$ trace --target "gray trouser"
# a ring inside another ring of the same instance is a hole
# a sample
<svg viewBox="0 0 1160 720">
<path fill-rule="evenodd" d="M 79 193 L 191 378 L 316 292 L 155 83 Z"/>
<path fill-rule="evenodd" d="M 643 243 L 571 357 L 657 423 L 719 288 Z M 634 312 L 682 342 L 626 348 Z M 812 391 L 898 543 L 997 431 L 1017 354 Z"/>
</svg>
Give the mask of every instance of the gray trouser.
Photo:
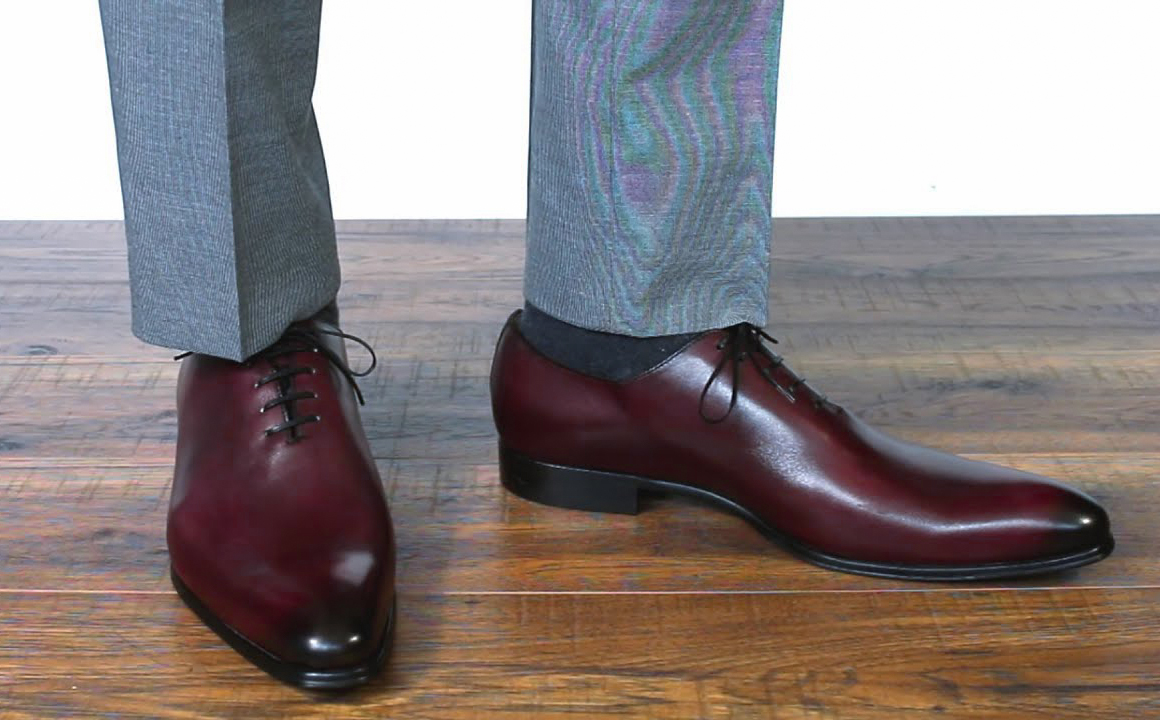
<svg viewBox="0 0 1160 720">
<path fill-rule="evenodd" d="M 581 327 L 638 336 L 687 332 L 746 321 L 764 325 L 767 311 L 774 115 L 782 0 L 534 0 L 525 290 L 528 301 L 552 315 Z M 308 316 L 335 299 L 340 279 L 326 169 L 312 106 L 321 0 L 101 0 L 126 219 L 134 334 L 149 343 L 241 360 L 273 342 L 291 322 Z"/>
</svg>

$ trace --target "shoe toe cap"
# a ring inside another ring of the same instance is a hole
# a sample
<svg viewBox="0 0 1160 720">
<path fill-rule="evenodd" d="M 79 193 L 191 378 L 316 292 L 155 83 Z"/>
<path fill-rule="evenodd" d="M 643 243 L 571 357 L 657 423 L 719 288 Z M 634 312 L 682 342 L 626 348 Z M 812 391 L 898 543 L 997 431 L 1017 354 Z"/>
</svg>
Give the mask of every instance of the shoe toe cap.
<svg viewBox="0 0 1160 720">
<path fill-rule="evenodd" d="M 1078 553 L 1099 549 L 1109 553 L 1114 545 L 1111 529 L 1111 523 L 1107 511 L 1092 499 L 1079 493 L 1069 493 L 1054 516 L 1048 541 L 1050 553 L 1062 555 L 1072 553 Z"/>
<path fill-rule="evenodd" d="M 376 654 L 382 634 L 369 620 L 327 617 L 321 619 L 296 637 L 286 650 L 292 657 L 286 658 L 301 665 L 320 670 L 327 670 L 357 666 L 371 660 Z"/>
</svg>

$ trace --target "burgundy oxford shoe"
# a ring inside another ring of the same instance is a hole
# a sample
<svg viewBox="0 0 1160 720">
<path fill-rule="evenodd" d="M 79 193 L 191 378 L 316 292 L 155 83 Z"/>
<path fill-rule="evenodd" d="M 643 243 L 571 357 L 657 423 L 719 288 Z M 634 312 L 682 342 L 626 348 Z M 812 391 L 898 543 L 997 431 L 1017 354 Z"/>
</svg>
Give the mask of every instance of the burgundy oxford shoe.
<svg viewBox="0 0 1160 720">
<path fill-rule="evenodd" d="M 355 339 L 338 331 L 332 310 L 291 326 L 278 342 L 241 364 L 196 353 L 185 356 L 177 383 L 178 431 L 175 471 L 167 531 L 174 584 L 187 604 L 214 630 L 245 657 L 280 680 L 310 688 L 342 688 L 365 682 L 385 663 L 394 623 L 394 547 L 392 526 L 379 475 L 360 422 L 356 401 L 362 399 L 346 360 L 343 338 Z"/>
<path fill-rule="evenodd" d="M 747 323 L 704 333 L 660 365 L 625 382 L 605 381 L 564 368 L 537 352 L 520 334 L 515 314 L 510 318 L 498 342 L 490 380 L 493 412 L 500 439 L 500 471 L 503 484 L 517 495 L 540 503 L 583 510 L 636 513 L 639 491 L 678 492 L 710 501 L 740 514 L 795 553 L 825 568 L 870 575 L 921 580 L 969 580 L 1021 576 L 1078 567 L 1104 558 L 1114 549 L 1107 514 L 1091 497 L 1048 478 L 948 454 L 905 442 L 875 430 L 813 390 L 761 342 L 766 333 Z"/>
</svg>

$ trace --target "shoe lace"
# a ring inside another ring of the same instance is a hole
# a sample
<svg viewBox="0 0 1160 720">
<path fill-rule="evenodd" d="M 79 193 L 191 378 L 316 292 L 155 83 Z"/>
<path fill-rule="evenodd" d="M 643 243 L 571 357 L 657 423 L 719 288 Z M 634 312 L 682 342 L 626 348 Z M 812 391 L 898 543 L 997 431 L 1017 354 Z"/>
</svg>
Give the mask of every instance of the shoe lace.
<svg viewBox="0 0 1160 720">
<path fill-rule="evenodd" d="M 736 406 L 740 383 L 740 364 L 750 357 L 756 355 L 767 359 L 768 363 L 757 362 L 753 363 L 760 374 L 791 402 L 797 402 L 799 389 L 804 387 L 810 390 L 814 409 L 834 409 L 838 406 L 808 384 L 804 376 L 799 376 L 788 367 L 781 356 L 772 352 L 762 341 L 767 340 L 773 344 L 779 344 L 777 340 L 762 329 L 744 322 L 726 328 L 724 337 L 715 346 L 724 353 L 707 381 L 700 396 L 699 413 L 704 421 L 715 424 L 724 421 Z M 729 405 L 723 414 L 717 417 L 707 416 L 705 410 L 705 401 L 712 386 L 722 375 L 725 368 L 732 367 L 732 378 Z M 777 368 L 782 368 L 792 377 L 792 382 L 787 386 L 781 384 L 772 375 Z"/>
<path fill-rule="evenodd" d="M 277 383 L 278 395 L 258 409 L 261 414 L 280 406 L 283 411 L 283 421 L 265 429 L 264 434 L 268 436 L 287 431 L 289 443 L 301 438 L 300 426 L 321 421 L 320 414 L 299 414 L 297 404 L 301 400 L 317 399 L 318 395 L 311 391 L 294 390 L 293 377 L 304 374 L 316 374 L 316 369 L 307 365 L 282 364 L 280 358 L 303 352 L 319 353 L 344 376 L 352 388 L 360 405 L 366 405 L 365 399 L 356 379 L 369 375 L 377 365 L 377 358 L 371 346 L 361 338 L 341 331 L 293 324 L 274 344 L 248 358 L 244 363 L 248 368 L 260 361 L 268 362 L 272 370 L 254 382 L 253 388 L 258 388 L 271 383 Z M 321 335 L 337 337 L 360 344 L 371 356 L 370 367 L 360 371 L 354 371 L 339 354 L 322 343 Z M 187 352 L 175 356 L 173 360 L 180 360 L 193 353 Z"/>
</svg>

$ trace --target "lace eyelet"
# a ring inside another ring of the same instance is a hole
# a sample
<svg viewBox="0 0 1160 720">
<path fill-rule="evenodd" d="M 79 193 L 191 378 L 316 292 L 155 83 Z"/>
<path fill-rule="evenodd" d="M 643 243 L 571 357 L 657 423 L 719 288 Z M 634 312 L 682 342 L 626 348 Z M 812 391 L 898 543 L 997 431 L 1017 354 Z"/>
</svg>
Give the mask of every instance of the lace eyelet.
<svg viewBox="0 0 1160 720">
<path fill-rule="evenodd" d="M 271 436 L 288 431 L 287 442 L 297 442 L 302 424 L 322 421 L 322 415 L 299 415 L 295 406 L 296 401 L 321 398 L 319 392 L 300 387 L 296 390 L 294 386 L 295 377 L 303 374 L 318 375 L 321 363 L 312 364 L 303 362 L 277 363 L 273 358 L 300 353 L 311 352 L 322 356 L 341 373 L 353 390 L 360 404 L 366 404 L 356 381 L 356 377 L 364 377 L 376 366 L 377 359 L 371 346 L 363 340 L 340 331 L 309 327 L 297 324 L 288 329 L 277 342 L 253 357 L 239 362 L 247 368 L 257 367 L 260 362 L 268 360 L 272 370 L 265 374 L 258 374 L 251 387 L 256 390 L 273 383 L 272 391 L 276 398 L 258 407 L 260 415 L 281 406 L 287 419 L 265 429 L 264 436 Z M 351 370 L 346 360 L 328 346 L 322 346 L 322 335 L 337 337 L 358 343 L 370 353 L 371 363 L 367 370 L 357 373 Z M 191 353 L 183 353 L 174 359 L 186 358 Z"/>
</svg>

